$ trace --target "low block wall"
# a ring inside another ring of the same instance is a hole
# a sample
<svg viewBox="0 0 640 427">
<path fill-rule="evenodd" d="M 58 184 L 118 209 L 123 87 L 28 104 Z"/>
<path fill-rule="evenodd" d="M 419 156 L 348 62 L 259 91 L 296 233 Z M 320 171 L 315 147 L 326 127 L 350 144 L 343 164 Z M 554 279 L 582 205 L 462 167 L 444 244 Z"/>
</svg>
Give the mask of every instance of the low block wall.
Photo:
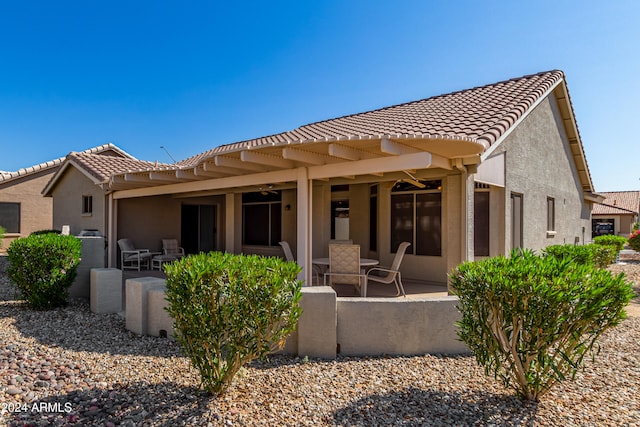
<svg viewBox="0 0 640 427">
<path fill-rule="evenodd" d="M 457 296 L 427 298 L 338 298 L 331 287 L 302 287 L 301 306 L 303 310 L 297 329 L 287 341 L 284 353 L 327 359 L 335 358 L 338 353 L 349 356 L 412 355 L 433 353 L 452 354 L 468 353 L 468 349 L 457 337 L 455 323 L 462 317 L 457 308 Z M 138 334 L 172 335 L 172 320 L 164 309 L 166 305 L 165 294 L 166 285 L 163 279 L 146 277 L 127 280 L 126 287 L 127 301 L 126 312 L 126 328 Z M 98 275 L 106 280 L 109 275 Z"/>
<path fill-rule="evenodd" d="M 467 353 L 468 349 L 465 344 L 458 340 L 454 323 L 462 318 L 457 308 L 457 296 L 414 299 L 402 298 L 337 298 L 337 341 L 342 355 L 412 355 L 433 353 L 454 354 Z"/>
</svg>

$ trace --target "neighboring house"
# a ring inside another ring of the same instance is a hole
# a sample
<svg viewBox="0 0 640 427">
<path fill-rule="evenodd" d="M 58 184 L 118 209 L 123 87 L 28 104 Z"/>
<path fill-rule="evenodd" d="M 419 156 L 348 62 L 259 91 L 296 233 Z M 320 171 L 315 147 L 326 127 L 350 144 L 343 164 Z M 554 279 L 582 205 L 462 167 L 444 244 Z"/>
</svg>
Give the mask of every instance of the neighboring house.
<svg viewBox="0 0 640 427">
<path fill-rule="evenodd" d="M 563 72 L 550 71 L 475 88 L 306 125 L 285 133 L 220 146 L 171 166 L 145 167 L 119 172 L 97 184 L 107 193 L 109 266 L 117 265 L 117 240 L 127 236 L 138 246 L 159 251 L 161 238 L 178 238 L 189 253 L 213 250 L 280 255 L 279 240 L 288 240 L 304 273 L 300 276 L 310 283 L 312 258 L 327 256 L 329 239 L 348 237 L 361 246 L 361 256 L 379 259 L 382 265 L 389 265 L 400 242 L 411 242 L 402 265 L 403 277 L 445 284 L 449 272 L 462 261 L 508 253 L 515 247 L 540 249 L 552 244 L 581 243 L 589 239 L 592 203 L 603 199 L 595 195 Z"/>
<path fill-rule="evenodd" d="M 158 167 L 158 164 L 139 160 L 113 145 L 109 144 L 111 150 L 99 153 L 83 152 L 72 152 L 65 158 L 55 173 L 41 190 L 42 194 L 49 200 L 53 200 L 53 228 L 60 230 L 64 226 L 69 226 L 70 234 L 77 235 L 86 231 L 106 236 L 107 229 L 108 207 L 107 189 L 102 184 L 114 174 L 142 168 Z"/>
<path fill-rule="evenodd" d="M 604 201 L 594 204 L 592 210 L 592 237 L 604 234 L 614 234 L 626 237 L 632 232 L 633 226 L 638 220 L 640 209 L 640 191 L 624 191 L 622 192 L 600 192 L 599 194 L 605 197 Z"/>
<path fill-rule="evenodd" d="M 53 203 L 51 199 L 42 197 L 41 192 L 43 188 L 60 167 L 66 158 L 60 158 L 13 172 L 0 172 L 0 225 L 7 229 L 0 250 L 6 250 L 12 241 L 20 237 L 25 237 L 35 231 L 53 228 Z M 107 144 L 89 149 L 83 152 L 101 156 L 120 155 L 122 151 L 111 144 Z"/>
</svg>

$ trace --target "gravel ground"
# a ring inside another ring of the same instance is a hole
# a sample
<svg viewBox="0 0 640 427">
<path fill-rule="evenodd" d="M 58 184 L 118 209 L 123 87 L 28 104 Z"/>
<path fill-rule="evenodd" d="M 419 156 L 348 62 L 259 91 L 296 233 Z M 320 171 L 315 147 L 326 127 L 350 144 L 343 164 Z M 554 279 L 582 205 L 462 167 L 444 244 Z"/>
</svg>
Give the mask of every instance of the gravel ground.
<svg viewBox="0 0 640 427">
<path fill-rule="evenodd" d="M 138 336 L 125 330 L 123 319 L 116 315 L 91 314 L 87 302 L 75 301 L 67 308 L 44 312 L 31 312 L 7 290 L 3 261 L 0 256 L 0 409 L 3 413 L 0 422 L 13 426 L 33 425 L 168 426 L 190 425 L 259 426 L 390 426 L 640 426 L 640 317 L 630 317 L 602 338 L 600 355 L 571 381 L 560 384 L 537 403 L 522 402 L 484 373 L 470 356 L 429 355 L 413 357 L 340 358 L 330 361 L 308 360 L 283 356 L 275 356 L 268 362 L 250 364 L 229 392 L 224 397 L 210 398 L 198 390 L 198 376 L 175 343 L 166 339 Z M 625 271 L 635 282 L 636 290 L 640 284 L 640 258 L 610 267 L 615 271 Z"/>
</svg>

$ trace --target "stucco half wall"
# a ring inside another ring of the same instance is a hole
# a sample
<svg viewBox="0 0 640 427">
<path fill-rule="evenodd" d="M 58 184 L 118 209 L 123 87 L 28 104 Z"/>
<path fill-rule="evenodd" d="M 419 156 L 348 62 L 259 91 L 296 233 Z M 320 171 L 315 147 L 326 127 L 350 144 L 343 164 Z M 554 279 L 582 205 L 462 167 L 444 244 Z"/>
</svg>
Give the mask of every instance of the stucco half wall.
<svg viewBox="0 0 640 427">
<path fill-rule="evenodd" d="M 467 353 L 469 348 L 457 338 L 455 322 L 461 319 L 461 315 L 457 308 L 458 298 L 454 296 L 428 298 L 337 298 L 337 339 L 341 355 L 349 356 L 354 355 L 364 356 L 373 355 L 413 355 L 434 353 L 453 354 Z"/>
</svg>

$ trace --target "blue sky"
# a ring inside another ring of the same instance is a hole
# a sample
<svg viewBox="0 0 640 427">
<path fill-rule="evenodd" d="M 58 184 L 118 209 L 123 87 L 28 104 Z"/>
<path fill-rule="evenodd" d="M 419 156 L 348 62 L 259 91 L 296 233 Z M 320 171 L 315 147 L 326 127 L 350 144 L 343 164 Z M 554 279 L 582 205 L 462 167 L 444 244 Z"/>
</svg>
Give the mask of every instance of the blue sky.
<svg viewBox="0 0 640 427">
<path fill-rule="evenodd" d="M 107 2 L 82 1 L 0 2 L 0 170 L 12 171 L 111 141 L 139 159 L 172 162 L 162 146 L 176 159 L 182 159 L 219 145 L 285 131 L 310 122 L 351 114 L 552 69 L 564 70 L 596 191 L 640 190 L 639 143 L 634 126 L 640 118 L 640 24 L 640 1 L 585 1 L 541 0 L 534 2 L 492 1 L 411 1 L 377 2 L 354 0 L 243 2 L 179 1 L 111 1 Z"/>
</svg>

